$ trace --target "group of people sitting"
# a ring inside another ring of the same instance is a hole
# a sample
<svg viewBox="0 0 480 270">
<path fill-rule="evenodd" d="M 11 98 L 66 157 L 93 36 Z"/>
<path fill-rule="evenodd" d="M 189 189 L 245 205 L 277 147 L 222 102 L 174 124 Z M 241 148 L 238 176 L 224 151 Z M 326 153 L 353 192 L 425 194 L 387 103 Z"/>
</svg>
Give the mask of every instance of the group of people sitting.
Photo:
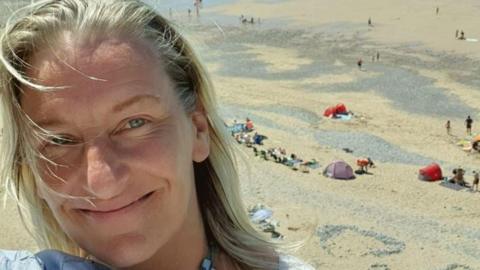
<svg viewBox="0 0 480 270">
<path fill-rule="evenodd" d="M 298 170 L 305 173 L 309 173 L 311 169 L 315 169 L 319 167 L 319 163 L 314 159 L 308 160 L 310 161 L 305 161 L 297 156 L 296 154 L 292 153 L 288 155 L 285 149 L 280 147 L 269 148 L 266 150 L 261 149 L 260 151 L 257 147 L 253 147 L 253 149 L 255 156 L 259 156 L 264 159 L 268 161 L 268 160 L 272 160 L 277 163 L 285 165 L 290 167 L 294 170 Z"/>
<path fill-rule="evenodd" d="M 240 144 L 244 144 L 248 147 L 252 147 L 254 145 L 263 145 L 263 140 L 267 139 L 267 136 L 259 134 L 256 132 L 252 135 L 251 133 L 255 130 L 254 125 L 252 120 L 247 117 L 245 123 L 239 123 L 235 119 L 233 125 L 227 126 L 231 133 L 232 137 Z"/>
<path fill-rule="evenodd" d="M 454 173 L 452 177 L 448 179 L 448 182 L 456 184 L 462 186 L 466 187 L 470 187 L 475 191 L 478 191 L 478 187 L 480 179 L 480 175 L 478 171 L 473 171 L 473 181 L 471 187 L 470 185 L 469 183 L 465 181 L 464 177 L 465 173 L 465 171 L 462 167 L 458 167 L 458 168 L 453 169 L 452 173 Z"/>
<path fill-rule="evenodd" d="M 276 162 L 290 167 L 294 170 L 299 170 L 306 173 L 310 172 L 310 169 L 315 169 L 319 167 L 319 163 L 314 159 L 307 161 L 305 161 L 297 156 L 296 154 L 292 153 L 288 155 L 285 148 L 277 147 L 262 149 L 258 146 L 263 146 L 263 140 L 267 139 L 267 136 L 259 134 L 256 132 L 252 135 L 255 130 L 253 121 L 247 117 L 244 123 L 239 123 L 235 119 L 233 125 L 227 126 L 229 129 L 236 142 L 252 148 L 255 155 L 267 160 L 272 160 Z"/>
<path fill-rule="evenodd" d="M 250 19 L 245 16 L 242 14 L 239 18 L 240 22 L 243 24 L 247 24 L 247 23 L 251 24 L 255 24 L 255 20 L 252 16 Z M 258 18 L 257 21 L 257 23 L 260 23 L 260 18 Z"/>
</svg>

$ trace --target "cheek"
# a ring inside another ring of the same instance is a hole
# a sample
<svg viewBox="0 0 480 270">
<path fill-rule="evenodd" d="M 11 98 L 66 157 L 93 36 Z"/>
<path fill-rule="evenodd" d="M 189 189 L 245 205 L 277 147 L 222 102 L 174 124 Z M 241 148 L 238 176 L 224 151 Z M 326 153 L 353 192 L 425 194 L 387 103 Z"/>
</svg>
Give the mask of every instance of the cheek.
<svg viewBox="0 0 480 270">
<path fill-rule="evenodd" d="M 40 165 L 41 171 L 41 175 L 43 183 L 51 189 L 57 192 L 64 194 L 75 195 L 71 192 L 75 189 L 74 187 L 74 183 L 71 181 L 76 172 L 77 171 L 70 166 L 60 165 L 56 165 L 49 163 L 43 160 Z"/>
<path fill-rule="evenodd" d="M 194 184 L 193 167 L 191 143 L 180 136 L 173 136 L 160 140 L 150 140 L 126 152 L 129 156 L 130 163 L 131 181 L 142 181 L 147 185 L 160 185 L 167 187 L 167 197 L 169 202 L 173 204 L 173 209 L 185 203 L 191 195 Z"/>
<path fill-rule="evenodd" d="M 141 167 L 143 172 L 156 172 L 153 174 L 163 174 L 173 176 L 179 176 L 191 171 L 193 167 L 192 154 L 192 141 L 186 136 L 180 132 L 172 132 L 167 136 L 158 136 L 149 138 L 123 148 L 120 152 L 123 161 L 128 159 L 128 162 L 131 166 L 131 172 L 140 171 L 134 168 Z"/>
</svg>

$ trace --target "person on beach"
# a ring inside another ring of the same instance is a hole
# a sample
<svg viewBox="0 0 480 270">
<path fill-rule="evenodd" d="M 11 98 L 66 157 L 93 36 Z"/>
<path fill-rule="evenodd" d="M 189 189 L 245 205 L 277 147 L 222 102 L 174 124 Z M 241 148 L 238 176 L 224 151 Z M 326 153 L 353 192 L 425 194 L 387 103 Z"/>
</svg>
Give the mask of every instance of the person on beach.
<svg viewBox="0 0 480 270">
<path fill-rule="evenodd" d="M 357 62 L 357 65 L 360 71 L 362 68 L 363 60 L 361 59 L 360 58 Z"/>
<path fill-rule="evenodd" d="M 461 186 L 467 186 L 467 184 L 464 179 L 465 170 L 461 167 L 459 167 L 453 170 L 453 175 L 454 175 L 450 180 L 450 182 Z"/>
<path fill-rule="evenodd" d="M 200 14 L 201 1 L 197 0 L 194 0 L 194 4 L 193 2 L 195 9 L 197 18 Z"/>
<path fill-rule="evenodd" d="M 465 34 L 463 30 L 461 30 L 460 35 L 461 36 L 457 39 L 461 40 L 465 40 Z"/>
<path fill-rule="evenodd" d="M 437 5 L 436 10 L 436 15 L 439 15 L 439 7 Z"/>
<path fill-rule="evenodd" d="M 368 22 L 368 26 L 373 26 L 372 23 L 371 17 L 369 17 Z"/>
<path fill-rule="evenodd" d="M 17 202 L 27 227 L 42 251 L 38 253 L 0 250 L 0 269 L 164 269 L 312 269 L 314 268 L 285 253 L 279 245 L 263 238 L 251 225 L 240 197 L 239 182 L 231 144 L 218 113 L 210 79 L 188 42 L 172 25 L 152 8 L 137 0 L 38 0 L 17 12 L 2 31 L 0 43 L 0 75 L 2 96 L 0 112 L 6 124 L 1 142 L 0 183 Z"/>
<path fill-rule="evenodd" d="M 472 135 L 472 130 L 471 132 L 473 121 L 473 120 L 470 116 L 469 114 L 465 121 L 466 128 L 466 132 L 468 135 Z"/>
<path fill-rule="evenodd" d="M 478 187 L 480 180 L 480 175 L 478 171 L 473 171 L 473 176 L 474 176 L 472 184 L 472 191 L 478 191 Z"/>
<path fill-rule="evenodd" d="M 455 38 L 458 39 L 459 30 L 457 29 L 455 33 Z"/>
<path fill-rule="evenodd" d="M 379 51 L 377 51 L 376 55 L 376 59 L 378 62 L 380 58 L 380 54 Z"/>
<path fill-rule="evenodd" d="M 451 124 L 450 120 L 447 120 L 447 122 L 445 124 L 446 131 L 449 136 L 451 133 Z"/>
<path fill-rule="evenodd" d="M 245 129 L 248 133 L 249 132 L 254 130 L 254 125 L 253 121 L 249 118 L 247 116 L 245 124 Z"/>
</svg>

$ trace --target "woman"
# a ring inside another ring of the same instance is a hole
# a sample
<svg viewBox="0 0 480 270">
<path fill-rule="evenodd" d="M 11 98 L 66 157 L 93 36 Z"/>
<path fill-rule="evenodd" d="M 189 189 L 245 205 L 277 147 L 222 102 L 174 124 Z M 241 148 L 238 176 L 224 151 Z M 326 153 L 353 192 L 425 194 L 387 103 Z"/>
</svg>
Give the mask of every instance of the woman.
<svg viewBox="0 0 480 270">
<path fill-rule="evenodd" d="M 21 11 L 13 22 L 7 22 L 1 42 L 2 117 L 5 125 L 2 142 L 1 179 L 22 207 L 22 216 L 31 223 L 28 227 L 40 247 L 46 251 L 35 254 L 4 251 L 0 253 L 0 267 L 21 268 L 25 263 L 53 269 L 310 269 L 293 258 L 279 254 L 275 246 L 258 235 L 249 223 L 241 202 L 233 154 L 221 129 L 222 122 L 215 110 L 215 104 L 210 81 L 189 45 L 166 20 L 138 0 L 45 0 L 37 2 Z"/>
</svg>

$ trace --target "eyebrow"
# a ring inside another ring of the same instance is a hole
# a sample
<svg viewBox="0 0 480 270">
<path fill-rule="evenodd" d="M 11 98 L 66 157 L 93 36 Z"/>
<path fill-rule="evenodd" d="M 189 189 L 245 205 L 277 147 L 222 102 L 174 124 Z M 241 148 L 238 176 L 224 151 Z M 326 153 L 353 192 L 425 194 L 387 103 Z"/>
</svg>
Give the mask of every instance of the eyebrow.
<svg viewBox="0 0 480 270">
<path fill-rule="evenodd" d="M 143 94 L 145 95 L 138 95 L 130 98 L 114 106 L 113 107 L 111 111 L 115 113 L 119 112 L 125 109 L 126 108 L 131 106 L 137 103 L 145 101 L 153 101 L 159 103 L 161 102 L 161 99 L 157 96 L 152 95 L 148 94 Z"/>
<path fill-rule="evenodd" d="M 149 94 L 145 94 L 141 95 L 137 95 L 127 99 L 118 104 L 114 105 L 111 110 L 112 113 L 117 113 L 129 107 L 142 102 L 148 101 L 152 102 L 161 103 L 161 98 L 157 96 Z M 62 119 L 47 119 L 49 120 L 41 121 L 40 121 L 35 124 L 42 128 L 48 127 L 59 126 L 65 123 L 66 122 Z"/>
</svg>

